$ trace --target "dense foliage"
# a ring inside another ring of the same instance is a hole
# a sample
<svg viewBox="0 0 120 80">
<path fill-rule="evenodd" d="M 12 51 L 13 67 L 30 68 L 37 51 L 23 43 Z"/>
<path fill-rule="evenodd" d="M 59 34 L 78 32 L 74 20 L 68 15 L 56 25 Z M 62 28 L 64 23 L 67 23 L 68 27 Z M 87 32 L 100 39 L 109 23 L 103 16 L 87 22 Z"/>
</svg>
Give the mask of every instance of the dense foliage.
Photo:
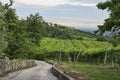
<svg viewBox="0 0 120 80">
<path fill-rule="evenodd" d="M 42 17 L 40 16 L 39 15 L 38 13 L 34 15 L 31 14 L 29 17 L 28 16 L 26 21 L 27 23 L 27 31 L 29 34 L 30 39 L 31 37 L 32 42 L 33 42 L 37 45 L 38 45 L 40 40 L 45 32 L 45 28 L 43 23 L 44 21 Z"/>
<path fill-rule="evenodd" d="M 98 28 L 99 28 L 98 31 L 101 35 L 102 34 L 106 32 L 107 31 L 108 31 L 112 32 L 114 36 L 113 35 L 114 39 L 113 43 L 117 45 L 118 44 L 120 43 L 120 0 L 106 0 L 108 1 L 98 3 L 97 7 L 102 10 L 107 10 L 108 11 L 110 15 L 109 14 L 109 18 L 105 19 L 105 21 L 103 25 L 99 25 Z"/>
<path fill-rule="evenodd" d="M 49 23 L 45 23 L 46 25 L 46 37 L 54 38 L 63 39 L 74 39 L 81 40 L 85 38 L 94 38 L 97 37 L 93 34 L 92 33 L 79 30 L 76 29 L 71 27 L 68 27 L 60 25 Z"/>
<path fill-rule="evenodd" d="M 19 18 L 16 14 L 15 9 L 14 9 L 9 6 L 11 6 L 13 2 L 14 1 L 10 0 L 10 4 L 1 5 L 3 4 L 0 1 L 0 54 L 1 58 L 19 59 L 33 59 L 37 53 L 36 48 L 36 47 L 40 46 L 38 44 L 43 35 L 44 30 L 43 28 L 43 24 L 42 26 L 43 19 L 37 14 L 28 16 L 27 19 L 25 19 L 19 20 Z"/>
<path fill-rule="evenodd" d="M 6 33 L 5 20 L 4 16 L 6 11 L 5 11 L 4 7 L 0 1 L 0 58 L 3 54 L 3 50 L 7 47 L 7 42 L 5 41 Z"/>
</svg>

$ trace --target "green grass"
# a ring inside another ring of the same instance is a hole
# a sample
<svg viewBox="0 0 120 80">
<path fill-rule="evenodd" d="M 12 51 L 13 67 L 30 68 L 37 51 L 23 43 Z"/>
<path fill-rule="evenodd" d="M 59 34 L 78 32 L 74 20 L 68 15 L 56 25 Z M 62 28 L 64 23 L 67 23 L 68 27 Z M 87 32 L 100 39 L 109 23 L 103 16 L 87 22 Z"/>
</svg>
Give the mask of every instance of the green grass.
<svg viewBox="0 0 120 80">
<path fill-rule="evenodd" d="M 120 80 L 120 69 L 111 69 L 110 66 L 106 66 L 98 65 L 87 63 L 76 63 L 78 64 L 70 63 L 66 63 L 64 64 L 68 69 L 83 73 L 87 73 L 89 75 L 89 79 L 92 80 Z"/>
</svg>

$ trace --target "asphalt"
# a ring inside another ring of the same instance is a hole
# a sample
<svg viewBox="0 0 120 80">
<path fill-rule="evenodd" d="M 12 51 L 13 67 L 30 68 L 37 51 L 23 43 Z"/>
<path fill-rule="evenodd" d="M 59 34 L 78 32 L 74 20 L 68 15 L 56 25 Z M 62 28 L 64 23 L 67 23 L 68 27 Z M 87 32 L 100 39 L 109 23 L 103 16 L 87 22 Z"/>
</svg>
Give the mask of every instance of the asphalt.
<svg viewBox="0 0 120 80">
<path fill-rule="evenodd" d="M 54 76 L 53 75 L 50 71 L 52 67 L 53 66 L 49 64 L 42 61 L 36 61 L 37 66 L 32 68 L 22 70 L 11 73 L 4 77 L 0 78 L 0 80 L 59 80 Z"/>
</svg>

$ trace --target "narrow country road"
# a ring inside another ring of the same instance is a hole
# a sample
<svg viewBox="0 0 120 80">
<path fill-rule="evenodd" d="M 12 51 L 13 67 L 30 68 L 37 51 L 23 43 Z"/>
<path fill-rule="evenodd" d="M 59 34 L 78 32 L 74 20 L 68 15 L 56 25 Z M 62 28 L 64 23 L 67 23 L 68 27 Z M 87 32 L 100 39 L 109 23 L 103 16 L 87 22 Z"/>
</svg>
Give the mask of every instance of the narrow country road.
<svg viewBox="0 0 120 80">
<path fill-rule="evenodd" d="M 0 78 L 0 80 L 56 80 L 58 79 L 54 76 L 52 74 L 50 71 L 50 70 L 52 66 L 52 65 L 46 63 L 41 61 L 36 61 L 37 66 L 29 69 L 26 69 L 19 71 L 8 74 L 6 77 Z"/>
</svg>

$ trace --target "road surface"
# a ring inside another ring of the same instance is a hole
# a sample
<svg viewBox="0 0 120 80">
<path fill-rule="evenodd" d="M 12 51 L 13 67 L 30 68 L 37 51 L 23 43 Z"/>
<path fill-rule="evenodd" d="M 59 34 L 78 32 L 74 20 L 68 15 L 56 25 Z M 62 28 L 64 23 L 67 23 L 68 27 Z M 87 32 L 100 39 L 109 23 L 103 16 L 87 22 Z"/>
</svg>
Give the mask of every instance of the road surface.
<svg viewBox="0 0 120 80">
<path fill-rule="evenodd" d="M 46 63 L 41 61 L 36 61 L 37 66 L 29 69 L 26 69 L 19 71 L 11 73 L 6 76 L 2 78 L 0 78 L 0 80 L 56 80 L 58 79 L 54 76 L 52 74 L 50 71 L 50 70 L 52 66 L 52 65 Z"/>
</svg>

